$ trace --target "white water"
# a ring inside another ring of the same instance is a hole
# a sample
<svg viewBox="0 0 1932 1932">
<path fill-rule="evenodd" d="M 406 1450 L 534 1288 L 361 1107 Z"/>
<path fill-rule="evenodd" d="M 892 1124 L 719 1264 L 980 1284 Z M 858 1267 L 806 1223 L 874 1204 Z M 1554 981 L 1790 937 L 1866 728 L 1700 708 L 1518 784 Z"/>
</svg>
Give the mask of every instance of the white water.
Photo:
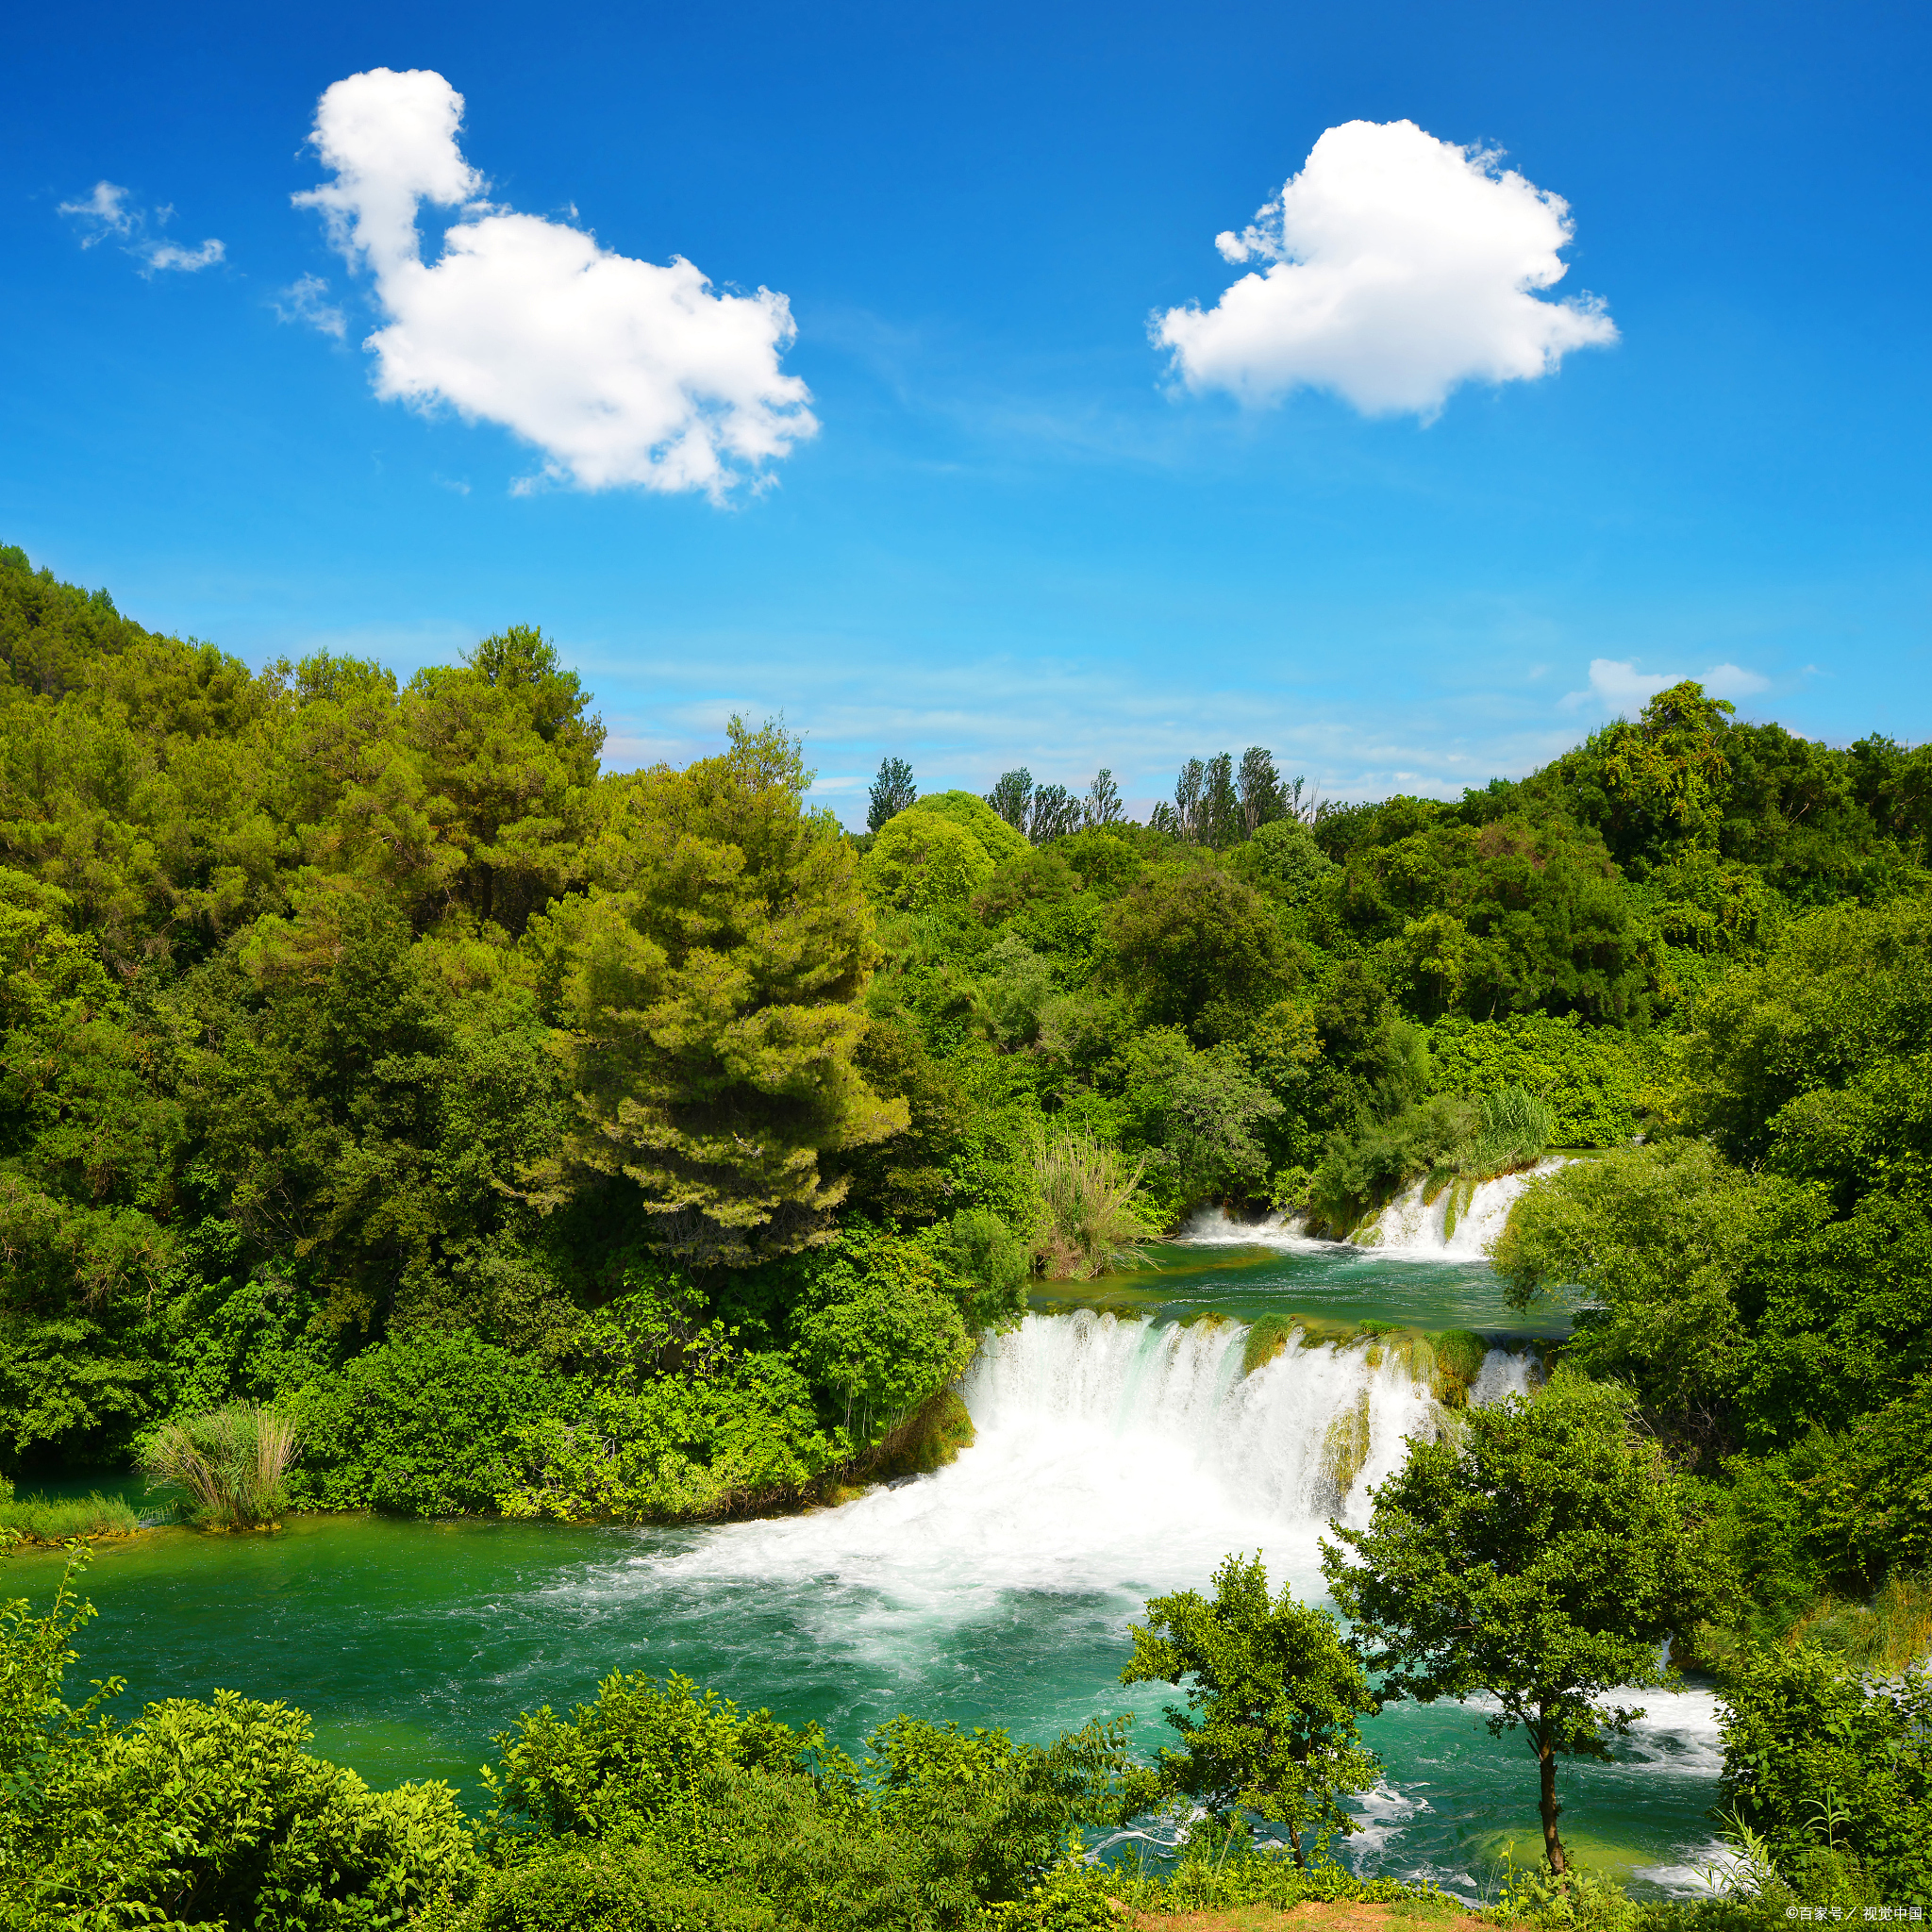
<svg viewBox="0 0 1932 1932">
<path fill-rule="evenodd" d="M 1088 1312 L 1035 1317 L 984 1345 L 961 1389 L 978 1435 L 974 1446 L 927 1480 L 875 1491 L 843 1507 L 795 1518 L 726 1525 L 672 1563 L 688 1574 L 833 1580 L 861 1587 L 891 1607 L 948 1620 L 968 1620 L 1006 1591 L 1106 1592 L 1134 1609 L 1150 1591 L 1199 1585 L 1230 1549 L 1261 1547 L 1304 1588 L 1319 1589 L 1318 1536 L 1331 1515 L 1365 1522 L 1368 1489 L 1400 1465 L 1406 1434 L 1434 1435 L 1440 1411 L 1431 1396 L 1391 1361 L 1370 1369 L 1365 1348 L 1291 1348 L 1246 1377 L 1240 1372 L 1247 1329 L 1232 1322 L 1165 1325 Z M 1367 1400 L 1368 1453 L 1359 1474 L 1343 1491 L 1323 1466 L 1327 1430 Z M 1499 1376 L 1521 1368 L 1495 1351 Z"/>
<path fill-rule="evenodd" d="M 1391 1357 L 1371 1368 L 1366 1345 L 1290 1347 L 1248 1376 L 1241 1373 L 1247 1328 L 1234 1322 L 1160 1324 L 1086 1311 L 1026 1321 L 983 1346 L 961 1389 L 977 1431 L 975 1444 L 934 1476 L 874 1491 L 844 1506 L 798 1517 L 724 1525 L 686 1553 L 641 1560 L 684 1580 L 761 1579 L 814 1586 L 841 1643 L 892 1651 L 905 1641 L 907 1617 L 928 1630 L 980 1621 L 1014 1591 L 1105 1597 L 1123 1619 L 1154 1591 L 1199 1586 L 1230 1550 L 1261 1549 L 1276 1577 L 1320 1596 L 1319 1539 L 1329 1519 L 1366 1523 L 1370 1490 L 1400 1467 L 1408 1436 L 1434 1438 L 1442 1411 Z M 1351 1480 L 1339 1484 L 1324 1449 L 1332 1428 L 1366 1423 L 1366 1453 Z M 1479 1400 L 1524 1390 L 1528 1358 L 1492 1350 L 1478 1378 Z"/>
<path fill-rule="evenodd" d="M 1389 1259 L 1441 1262 L 1483 1261 L 1507 1223 L 1509 1211 L 1529 1179 L 1563 1165 L 1559 1158 L 1541 1161 L 1531 1171 L 1477 1183 L 1459 1211 L 1453 1231 L 1446 1226 L 1452 1200 L 1460 1200 L 1460 1191 L 1453 1186 L 1441 1191 L 1431 1202 L 1424 1200 L 1424 1183 L 1419 1180 L 1407 1187 L 1345 1244 L 1321 1242 L 1307 1235 L 1302 1216 L 1273 1215 L 1253 1223 L 1232 1221 L 1220 1208 L 1202 1208 L 1191 1218 L 1177 1239 L 1190 1245 L 1260 1245 L 1290 1251 L 1349 1245 L 1372 1250 Z"/>
</svg>

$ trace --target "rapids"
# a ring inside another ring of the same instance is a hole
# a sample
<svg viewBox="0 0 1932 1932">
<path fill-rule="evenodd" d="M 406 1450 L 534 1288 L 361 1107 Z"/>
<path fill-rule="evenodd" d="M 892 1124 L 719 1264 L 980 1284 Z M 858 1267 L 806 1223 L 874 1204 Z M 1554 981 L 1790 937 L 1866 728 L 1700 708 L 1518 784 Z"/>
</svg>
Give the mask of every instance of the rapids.
<svg viewBox="0 0 1932 1932">
<path fill-rule="evenodd" d="M 1222 1246 L 1265 1246 L 1290 1251 L 1344 1247 L 1372 1251 L 1380 1258 L 1438 1262 L 1482 1262 L 1507 1222 L 1509 1210 L 1530 1178 L 1563 1166 L 1561 1158 L 1546 1158 L 1531 1170 L 1474 1184 L 1452 1183 L 1425 1200 L 1425 1181 L 1414 1180 L 1342 1243 L 1323 1241 L 1307 1235 L 1301 1217 L 1275 1214 L 1255 1222 L 1235 1222 L 1217 1207 L 1197 1211 L 1181 1237 L 1185 1243 Z"/>
</svg>

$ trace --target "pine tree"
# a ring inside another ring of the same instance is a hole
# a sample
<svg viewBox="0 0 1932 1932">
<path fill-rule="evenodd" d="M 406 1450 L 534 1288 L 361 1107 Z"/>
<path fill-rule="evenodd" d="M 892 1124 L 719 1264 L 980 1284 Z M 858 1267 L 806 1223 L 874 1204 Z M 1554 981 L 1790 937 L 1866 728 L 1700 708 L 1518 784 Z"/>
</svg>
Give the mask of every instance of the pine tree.
<svg viewBox="0 0 1932 1932">
<path fill-rule="evenodd" d="M 628 1179 L 648 1224 L 645 1243 L 699 1263 L 747 1264 L 824 1241 L 847 1183 L 832 1167 L 837 1154 L 897 1134 L 908 1124 L 906 1101 L 879 1099 L 857 1071 L 853 1057 L 867 1025 L 861 999 L 878 956 L 851 847 L 829 816 L 802 808 L 807 783 L 796 741 L 774 725 L 755 733 L 733 720 L 730 751 L 680 771 L 659 766 L 631 779 L 591 859 L 592 890 L 550 915 L 544 939 L 557 949 L 564 1040 L 579 1122 L 558 1158 L 534 1173 L 539 1201 L 551 1206 L 601 1176 Z"/>
</svg>

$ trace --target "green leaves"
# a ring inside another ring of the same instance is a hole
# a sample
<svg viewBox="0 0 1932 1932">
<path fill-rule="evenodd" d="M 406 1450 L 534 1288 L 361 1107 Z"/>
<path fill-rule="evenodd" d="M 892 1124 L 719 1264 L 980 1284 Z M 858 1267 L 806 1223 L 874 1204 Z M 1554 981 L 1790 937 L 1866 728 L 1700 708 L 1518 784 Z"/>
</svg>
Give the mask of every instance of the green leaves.
<svg viewBox="0 0 1932 1932">
<path fill-rule="evenodd" d="M 554 1205 L 604 1175 L 629 1181 L 661 1251 L 738 1267 L 821 1241 L 846 1186 L 820 1158 L 883 1140 L 908 1124 L 907 1106 L 874 1094 L 854 1062 L 867 1023 L 858 1004 L 877 958 L 849 845 L 823 822 L 802 810 L 791 770 L 748 738 L 730 754 L 675 772 L 659 767 L 625 786 L 592 860 L 590 894 L 565 901 L 546 922 L 566 1039 L 559 1042 L 578 1116 L 561 1156 L 530 1169 L 542 1200 Z"/>
</svg>

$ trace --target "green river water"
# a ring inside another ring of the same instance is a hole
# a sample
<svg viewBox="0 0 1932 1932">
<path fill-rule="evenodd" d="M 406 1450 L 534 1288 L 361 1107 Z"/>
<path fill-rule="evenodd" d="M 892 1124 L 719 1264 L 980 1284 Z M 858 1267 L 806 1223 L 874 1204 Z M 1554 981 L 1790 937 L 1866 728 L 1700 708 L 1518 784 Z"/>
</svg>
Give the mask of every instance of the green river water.
<svg viewBox="0 0 1932 1932">
<path fill-rule="evenodd" d="M 1391 1363 L 1374 1369 L 1360 1346 L 1300 1349 L 1243 1378 L 1240 1324 L 1264 1313 L 1482 1330 L 1498 1345 L 1484 1372 L 1491 1396 L 1522 1384 L 1521 1341 L 1538 1329 L 1507 1310 L 1483 1262 L 1393 1258 L 1296 1242 L 1255 1249 L 1224 1234 L 1220 1244 L 1155 1250 L 1155 1267 L 1052 1302 L 982 1353 L 964 1388 L 979 1438 L 949 1469 L 796 1518 L 673 1530 L 341 1517 L 296 1519 L 277 1534 L 216 1539 L 171 1528 L 102 1548 L 85 1585 L 100 1614 L 82 1638 L 78 1678 L 125 1677 L 125 1703 L 227 1689 L 300 1705 L 315 1718 L 316 1749 L 380 1783 L 438 1775 L 474 1795 L 491 1736 L 525 1708 L 584 1700 L 608 1672 L 675 1670 L 794 1722 L 815 1719 L 849 1748 L 899 1709 L 1041 1737 L 1094 1715 L 1133 1711 L 1141 1750 L 1158 1740 L 1160 1690 L 1118 1688 L 1126 1623 L 1153 1591 L 1200 1585 L 1229 1549 L 1264 1548 L 1273 1573 L 1320 1594 L 1317 1539 L 1330 1512 L 1361 1519 L 1368 1485 L 1391 1469 L 1428 1405 Z M 1475 1708 L 1394 1707 L 1364 1727 L 1389 1772 L 1347 1853 L 1357 1865 L 1472 1888 L 1509 1840 L 1522 1860 L 1537 1852 L 1534 1764 L 1522 1743 L 1490 1738 Z M 1610 1762 L 1565 1769 L 1565 1833 L 1574 1851 L 1650 1887 L 1690 1888 L 1712 1847 L 1718 1730 L 1708 1691 L 1643 1693 L 1649 1714 Z M 1335 1416 L 1360 1407 L 1372 1421 L 1369 1462 L 1344 1494 L 1323 1466 L 1323 1445 Z M 20 1553 L 6 1561 L 7 1594 L 45 1597 L 58 1572 L 53 1557 Z"/>
</svg>

